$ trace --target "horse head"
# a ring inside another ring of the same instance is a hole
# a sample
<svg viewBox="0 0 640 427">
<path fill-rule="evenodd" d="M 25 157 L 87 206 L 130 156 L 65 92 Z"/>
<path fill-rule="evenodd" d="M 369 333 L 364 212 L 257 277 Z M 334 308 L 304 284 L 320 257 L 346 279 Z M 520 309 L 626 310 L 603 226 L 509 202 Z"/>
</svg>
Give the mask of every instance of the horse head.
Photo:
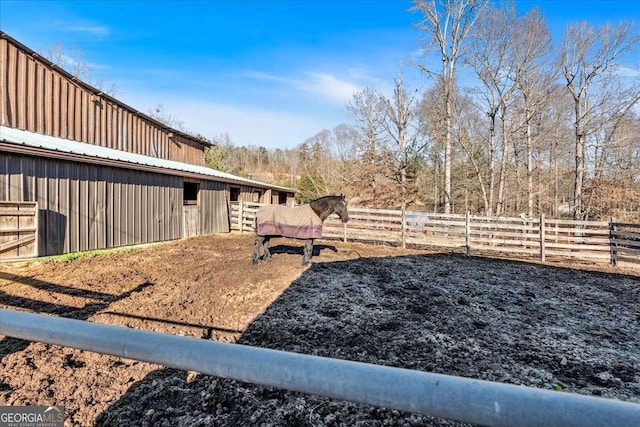
<svg viewBox="0 0 640 427">
<path fill-rule="evenodd" d="M 336 202 L 334 206 L 334 211 L 340 218 L 343 223 L 347 223 L 349 220 L 347 206 L 347 202 L 345 197 L 342 193 L 341 195 L 336 197 Z"/>
<path fill-rule="evenodd" d="M 322 197 L 313 201 L 309 204 L 314 211 L 320 218 L 323 222 L 330 214 L 335 213 L 339 216 L 343 223 L 349 222 L 348 221 L 347 203 L 344 195 L 337 196 L 336 194 L 332 196 L 328 196 Z"/>
</svg>

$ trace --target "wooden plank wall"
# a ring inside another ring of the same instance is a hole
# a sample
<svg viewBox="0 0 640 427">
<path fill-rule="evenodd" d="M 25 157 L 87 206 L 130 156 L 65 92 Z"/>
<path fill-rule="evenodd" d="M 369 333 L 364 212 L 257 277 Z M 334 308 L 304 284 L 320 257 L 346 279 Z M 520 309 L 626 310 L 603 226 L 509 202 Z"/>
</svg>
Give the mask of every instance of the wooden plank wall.
<svg viewBox="0 0 640 427">
<path fill-rule="evenodd" d="M 200 222 L 199 218 L 200 214 L 200 207 L 196 205 L 183 205 L 183 237 L 191 237 L 196 236 L 200 234 Z"/>
<path fill-rule="evenodd" d="M 37 256 L 38 207 L 36 202 L 6 202 L 2 201 L 0 204 L 0 260 L 4 260 L 26 258 Z"/>
<path fill-rule="evenodd" d="M 29 53 L 6 38 L 0 38 L 0 124 L 10 127 L 144 155 L 204 166 L 204 146 L 180 135 L 173 135 L 170 129 L 164 129 L 139 113 L 116 102 L 74 79 L 34 54 Z"/>
<path fill-rule="evenodd" d="M 258 196 L 256 191 L 258 190 L 264 193 L 263 189 L 257 189 L 251 186 L 240 185 L 240 194 L 239 199 L 245 202 L 249 202 L 260 203 Z"/>
<path fill-rule="evenodd" d="M 182 227 L 183 181 L 181 177 L 74 162 L 0 153 L 0 201 L 37 201 L 39 206 L 38 253 L 42 256 L 123 246 L 182 238 Z"/>
</svg>

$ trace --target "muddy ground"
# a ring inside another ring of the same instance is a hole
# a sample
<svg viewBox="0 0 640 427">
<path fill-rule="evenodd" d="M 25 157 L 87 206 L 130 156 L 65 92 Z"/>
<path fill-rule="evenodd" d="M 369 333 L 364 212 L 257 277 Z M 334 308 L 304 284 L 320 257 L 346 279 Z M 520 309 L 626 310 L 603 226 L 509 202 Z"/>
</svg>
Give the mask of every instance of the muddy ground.
<svg viewBox="0 0 640 427">
<path fill-rule="evenodd" d="M 640 403 L 640 272 L 582 265 L 565 266 L 466 256 L 457 253 L 402 250 L 396 248 L 318 240 L 312 267 L 301 267 L 302 243 L 284 239 L 274 240 L 274 260 L 254 266 L 250 262 L 251 235 L 229 234 L 194 238 L 132 250 L 85 257 L 73 260 L 0 265 L 0 306 L 135 328 L 400 367 L 604 397 Z M 67 425 L 138 426 L 289 426 L 463 425 L 454 422 L 236 382 L 136 361 L 0 336 L 0 405 L 65 405 Z"/>
</svg>

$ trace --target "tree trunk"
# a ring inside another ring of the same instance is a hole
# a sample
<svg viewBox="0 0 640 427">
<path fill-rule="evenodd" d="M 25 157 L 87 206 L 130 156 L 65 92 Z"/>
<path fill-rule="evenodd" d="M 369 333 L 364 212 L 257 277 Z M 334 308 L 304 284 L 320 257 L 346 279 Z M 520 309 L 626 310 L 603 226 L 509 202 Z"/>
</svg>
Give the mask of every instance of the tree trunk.
<svg viewBox="0 0 640 427">
<path fill-rule="evenodd" d="M 582 107 L 581 98 L 577 98 L 575 101 L 575 110 L 576 120 L 575 129 L 576 141 L 575 164 L 574 189 L 574 219 L 583 219 L 584 210 L 582 200 L 583 195 L 584 165 L 585 133 L 583 129 L 582 112 Z"/>
<path fill-rule="evenodd" d="M 533 191 L 533 169 L 532 142 L 531 119 L 531 113 L 527 109 L 526 114 L 526 128 L 527 170 L 527 191 L 528 195 L 527 200 L 527 214 L 529 218 L 533 217 L 534 194 Z"/>
<path fill-rule="evenodd" d="M 444 186 L 445 206 L 445 214 L 449 214 L 452 213 L 451 206 L 452 201 L 451 196 L 451 158 L 452 154 L 453 112 L 453 105 L 454 68 L 452 63 L 449 69 L 448 69 L 443 65 L 445 76 L 445 102 L 446 106 L 445 117 L 446 130 L 445 141 L 445 182 Z"/>
<path fill-rule="evenodd" d="M 504 209 L 504 195 L 507 171 L 509 156 L 509 138 L 506 120 L 506 105 L 502 104 L 502 108 L 503 114 L 501 118 L 502 126 L 503 155 L 499 179 L 498 198 L 495 213 L 497 217 L 502 214 Z"/>
<path fill-rule="evenodd" d="M 495 133 L 495 120 L 497 111 L 495 110 L 490 113 L 490 138 L 489 145 L 490 149 L 489 168 L 489 190 L 488 203 L 485 203 L 485 214 L 490 217 L 493 215 L 494 196 L 495 190 L 495 146 L 496 142 Z"/>
</svg>

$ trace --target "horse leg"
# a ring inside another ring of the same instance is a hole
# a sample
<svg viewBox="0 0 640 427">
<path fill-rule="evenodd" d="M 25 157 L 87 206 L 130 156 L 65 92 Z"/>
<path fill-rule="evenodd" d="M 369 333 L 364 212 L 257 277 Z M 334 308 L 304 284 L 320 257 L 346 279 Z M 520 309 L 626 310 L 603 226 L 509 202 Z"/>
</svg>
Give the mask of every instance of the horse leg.
<svg viewBox="0 0 640 427">
<path fill-rule="evenodd" d="M 305 243 L 304 250 L 303 265 L 308 265 L 311 261 L 312 256 L 313 252 L 313 239 L 307 239 Z"/>
<path fill-rule="evenodd" d="M 253 257 L 252 255 L 253 264 L 257 264 L 260 260 L 260 247 L 263 246 L 264 237 L 260 236 L 256 236 L 253 249 Z"/>
<path fill-rule="evenodd" d="M 269 247 L 270 241 L 270 237 L 265 236 L 263 242 L 264 256 L 264 260 L 270 261 L 271 259 L 271 253 Z"/>
</svg>

